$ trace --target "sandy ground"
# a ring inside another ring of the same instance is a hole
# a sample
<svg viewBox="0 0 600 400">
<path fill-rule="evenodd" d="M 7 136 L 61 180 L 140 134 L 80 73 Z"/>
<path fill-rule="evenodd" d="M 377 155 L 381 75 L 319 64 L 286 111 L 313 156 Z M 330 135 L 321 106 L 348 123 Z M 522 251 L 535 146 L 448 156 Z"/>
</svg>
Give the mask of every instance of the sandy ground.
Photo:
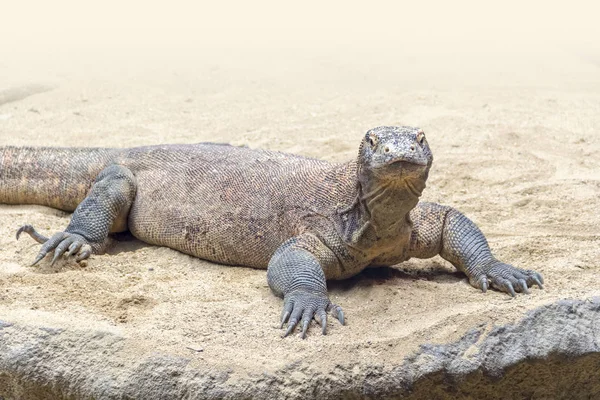
<svg viewBox="0 0 600 400">
<path fill-rule="evenodd" d="M 457 207 L 480 225 L 499 259 L 543 273 L 547 288 L 513 298 L 493 290 L 483 294 L 469 286 L 465 277 L 440 258 L 409 262 L 390 268 L 368 271 L 348 281 L 330 283 L 331 299 L 345 308 L 347 326 L 330 321 L 326 337 L 314 325 L 305 341 L 295 336 L 281 340 L 277 328 L 282 302 L 270 293 L 264 271 L 212 264 L 169 249 L 150 246 L 133 239 L 121 241 L 108 255 L 94 256 L 84 268 L 64 261 L 53 268 L 47 263 L 28 268 L 40 246 L 28 238 L 16 241 L 13 234 L 20 225 L 30 222 L 49 235 L 66 227 L 69 214 L 39 206 L 0 206 L 0 319 L 26 324 L 110 331 L 126 337 L 132 359 L 155 353 L 179 354 L 192 359 L 194 365 L 245 373 L 276 370 L 291 363 L 309 361 L 314 368 L 328 370 L 353 361 L 387 365 L 398 364 L 422 343 L 442 343 L 457 339 L 475 325 L 495 325 L 517 319 L 531 308 L 565 298 L 586 298 L 600 294 L 600 58 L 558 49 L 541 52 L 432 54 L 370 51 L 334 53 L 325 51 L 261 50 L 187 57 L 184 53 L 82 58 L 60 53 L 35 66 L 35 56 L 21 54 L 0 63 L 0 145 L 99 146 L 125 147 L 163 143 L 225 142 L 302 154 L 336 162 L 354 158 L 363 132 L 377 125 L 412 125 L 424 128 L 434 154 L 434 164 L 423 199 Z"/>
</svg>

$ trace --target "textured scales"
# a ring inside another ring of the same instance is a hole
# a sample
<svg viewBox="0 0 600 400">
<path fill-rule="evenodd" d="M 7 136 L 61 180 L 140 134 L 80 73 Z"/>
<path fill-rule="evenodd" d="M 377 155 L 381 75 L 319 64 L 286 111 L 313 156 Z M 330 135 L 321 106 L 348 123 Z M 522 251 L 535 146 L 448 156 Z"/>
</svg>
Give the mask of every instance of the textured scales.
<svg viewBox="0 0 600 400">
<path fill-rule="evenodd" d="M 341 165 L 283 153 L 217 144 L 169 145 L 121 149 L 0 147 L 0 202 L 10 204 L 39 204 L 74 212 L 70 223 L 65 230 L 47 238 L 28 225 L 21 227 L 16 234 L 27 233 L 42 245 L 34 265 L 50 253 L 53 262 L 64 254 L 82 260 L 93 254 L 102 254 L 111 243 L 110 233 L 128 230 L 137 238 L 151 244 L 166 246 L 210 261 L 267 269 L 267 280 L 274 293 L 284 298 L 281 326 L 288 322 L 286 337 L 300 324 L 303 338 L 312 319 L 316 319 L 326 333 L 328 310 L 343 324 L 344 312 L 328 300 L 326 280 L 349 278 L 370 265 L 395 265 L 412 257 L 429 258 L 438 254 L 466 273 L 472 286 L 485 290 L 491 286 L 508 293 L 525 292 L 534 284 L 543 287 L 541 274 L 502 263 L 494 258 L 482 233 L 469 219 L 453 208 L 431 203 L 419 203 L 433 158 L 423 131 L 409 127 L 378 127 L 367 132 L 360 145 L 357 159 Z"/>
</svg>

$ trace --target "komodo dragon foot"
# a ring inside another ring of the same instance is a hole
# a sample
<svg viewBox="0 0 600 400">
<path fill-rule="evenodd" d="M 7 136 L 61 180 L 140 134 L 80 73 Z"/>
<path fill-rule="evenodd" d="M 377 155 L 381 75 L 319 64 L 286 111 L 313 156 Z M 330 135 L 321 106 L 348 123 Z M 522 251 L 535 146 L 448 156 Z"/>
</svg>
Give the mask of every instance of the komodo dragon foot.
<svg viewBox="0 0 600 400">
<path fill-rule="evenodd" d="M 529 294 L 529 287 L 536 285 L 542 290 L 544 281 L 542 275 L 534 271 L 530 270 L 521 269 L 494 259 L 487 265 L 479 269 L 473 268 L 469 278 L 471 285 L 486 292 L 490 285 L 499 290 L 507 293 L 515 298 L 517 292 Z"/>
<path fill-rule="evenodd" d="M 54 251 L 54 255 L 51 264 L 52 266 L 60 256 L 64 255 L 68 257 L 75 256 L 75 260 L 78 262 L 88 258 L 93 252 L 92 245 L 82 236 L 78 234 L 67 232 L 59 232 L 48 238 L 38 233 L 32 225 L 24 225 L 18 229 L 16 235 L 17 241 L 23 232 L 28 234 L 39 243 L 43 245 L 40 251 L 31 266 L 35 265 L 39 262 L 49 253 Z"/>
<path fill-rule="evenodd" d="M 327 312 L 331 311 L 334 317 L 338 319 L 341 324 L 345 325 L 345 320 L 343 311 L 341 307 L 335 304 L 331 303 L 326 294 L 317 292 L 312 293 L 304 290 L 295 290 L 285 295 L 284 300 L 284 305 L 280 327 L 281 329 L 286 321 L 288 321 L 287 329 L 283 337 L 286 337 L 293 332 L 297 324 L 302 320 L 302 330 L 300 337 L 304 339 L 310 323 L 313 318 L 322 326 L 322 334 L 325 335 L 327 327 Z"/>
</svg>

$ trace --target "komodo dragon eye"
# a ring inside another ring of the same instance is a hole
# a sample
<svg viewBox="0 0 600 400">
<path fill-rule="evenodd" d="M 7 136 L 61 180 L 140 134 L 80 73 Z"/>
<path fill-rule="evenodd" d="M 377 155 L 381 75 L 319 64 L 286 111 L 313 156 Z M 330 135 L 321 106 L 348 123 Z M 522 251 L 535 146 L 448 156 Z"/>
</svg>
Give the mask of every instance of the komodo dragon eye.
<svg viewBox="0 0 600 400">
<path fill-rule="evenodd" d="M 366 140 L 372 148 L 374 148 L 376 147 L 378 143 L 378 139 L 377 136 L 371 133 L 370 133 L 366 135 Z"/>
<path fill-rule="evenodd" d="M 420 143 L 418 144 L 423 144 L 425 140 L 425 135 L 423 131 L 422 130 L 419 130 L 418 134 L 417 132 L 417 141 Z"/>
</svg>

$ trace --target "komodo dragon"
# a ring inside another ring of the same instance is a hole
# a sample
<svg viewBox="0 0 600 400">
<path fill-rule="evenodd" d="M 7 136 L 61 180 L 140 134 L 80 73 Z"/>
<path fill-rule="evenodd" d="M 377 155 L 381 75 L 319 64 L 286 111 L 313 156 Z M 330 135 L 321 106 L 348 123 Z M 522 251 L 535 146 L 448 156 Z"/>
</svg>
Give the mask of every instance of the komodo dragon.
<svg viewBox="0 0 600 400">
<path fill-rule="evenodd" d="M 151 244 L 165 246 L 214 262 L 267 269 L 267 281 L 273 292 L 284 299 L 281 327 L 288 321 L 285 337 L 300 323 L 303 339 L 312 318 L 316 319 L 326 334 L 328 310 L 344 325 L 344 311 L 328 299 L 326 279 L 344 279 L 357 274 L 370 265 L 383 266 L 395 265 L 412 257 L 429 258 L 439 254 L 468 276 L 471 285 L 485 292 L 490 286 L 514 296 L 535 284 L 542 289 L 543 279 L 539 273 L 505 264 L 493 257 L 483 234 L 472 221 L 453 208 L 432 203 L 418 203 L 432 164 L 432 154 L 423 131 L 417 128 L 384 126 L 369 130 L 360 145 L 357 159 L 339 164 L 284 153 L 218 144 L 164 145 L 122 149 L 100 148 L 52 148 L 0 147 L 0 204 L 39 204 L 75 213 L 65 231 L 46 238 L 29 225 L 19 228 L 17 238 L 24 231 L 43 246 L 33 265 L 53 251 L 53 262 L 63 255 L 73 256 L 79 261 L 105 252 L 111 241 L 109 234 L 129 230 L 136 238 Z"/>
</svg>

